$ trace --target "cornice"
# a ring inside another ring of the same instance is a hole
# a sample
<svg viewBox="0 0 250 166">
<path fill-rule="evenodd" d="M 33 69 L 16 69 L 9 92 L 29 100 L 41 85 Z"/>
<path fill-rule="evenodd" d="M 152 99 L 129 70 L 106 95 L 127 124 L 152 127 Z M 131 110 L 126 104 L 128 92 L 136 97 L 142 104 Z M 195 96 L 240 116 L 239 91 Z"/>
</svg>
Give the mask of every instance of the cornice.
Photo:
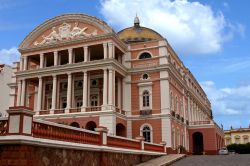
<svg viewBox="0 0 250 166">
<path fill-rule="evenodd" d="M 35 78 L 39 76 L 45 77 L 46 76 L 52 76 L 53 74 L 60 75 L 66 74 L 69 72 L 75 73 L 84 71 L 85 70 L 89 71 L 94 70 L 101 70 L 108 67 L 112 67 L 113 68 L 122 75 L 125 76 L 127 75 L 127 71 L 126 67 L 125 67 L 116 60 L 114 59 L 105 59 L 107 60 L 101 59 L 103 60 L 99 60 L 87 62 L 83 62 L 71 64 L 61 65 L 57 66 L 47 67 L 41 69 L 29 70 L 16 72 L 16 77 L 21 78 L 26 78 L 24 79 L 31 78 Z"/>
</svg>

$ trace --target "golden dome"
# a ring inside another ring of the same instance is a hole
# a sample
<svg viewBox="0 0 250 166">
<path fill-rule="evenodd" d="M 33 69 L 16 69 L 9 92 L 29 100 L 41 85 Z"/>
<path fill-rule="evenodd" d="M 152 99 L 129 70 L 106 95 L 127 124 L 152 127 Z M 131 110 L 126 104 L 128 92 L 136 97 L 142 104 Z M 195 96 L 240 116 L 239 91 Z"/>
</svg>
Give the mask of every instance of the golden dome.
<svg viewBox="0 0 250 166">
<path fill-rule="evenodd" d="M 139 18 L 136 16 L 133 27 L 126 28 L 122 30 L 119 32 L 118 33 L 119 38 L 126 43 L 144 42 L 147 41 L 155 40 L 159 40 L 163 38 L 160 34 L 153 30 L 149 28 L 143 27 L 140 26 Z"/>
</svg>

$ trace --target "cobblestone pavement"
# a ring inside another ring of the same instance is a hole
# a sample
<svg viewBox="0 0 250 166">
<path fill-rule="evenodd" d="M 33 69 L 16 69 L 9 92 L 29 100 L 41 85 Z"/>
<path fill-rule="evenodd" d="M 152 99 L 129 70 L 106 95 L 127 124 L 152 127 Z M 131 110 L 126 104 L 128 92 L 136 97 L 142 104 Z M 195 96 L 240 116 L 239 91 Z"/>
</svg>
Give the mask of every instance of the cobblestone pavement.
<svg viewBox="0 0 250 166">
<path fill-rule="evenodd" d="M 233 155 L 224 155 L 206 156 L 189 156 L 179 161 L 178 161 L 171 165 L 172 166 L 250 166 L 250 154 L 237 154 Z"/>
</svg>

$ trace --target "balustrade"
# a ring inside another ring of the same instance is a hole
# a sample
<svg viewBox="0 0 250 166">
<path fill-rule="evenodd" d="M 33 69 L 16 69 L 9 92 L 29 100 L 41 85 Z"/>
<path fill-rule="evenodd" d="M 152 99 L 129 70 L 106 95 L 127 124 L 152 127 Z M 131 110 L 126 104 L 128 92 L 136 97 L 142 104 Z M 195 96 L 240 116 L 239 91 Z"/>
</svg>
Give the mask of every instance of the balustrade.
<svg viewBox="0 0 250 166">
<path fill-rule="evenodd" d="M 189 122 L 189 125 L 200 125 L 207 124 L 211 124 L 211 122 L 209 121 L 196 121 L 192 122 Z"/>
<path fill-rule="evenodd" d="M 3 136 L 7 134 L 7 131 L 8 119 L 0 119 L 0 136 Z"/>
<path fill-rule="evenodd" d="M 149 151 L 153 151 L 164 152 L 164 150 L 165 146 L 156 144 L 148 143 L 149 142 L 144 142 L 144 150 Z"/>
<path fill-rule="evenodd" d="M 32 126 L 33 134 L 34 137 L 47 139 L 64 141 L 71 142 L 81 143 L 88 144 L 92 144 L 99 145 L 100 143 L 100 138 L 98 133 L 95 133 L 90 131 L 86 131 L 82 129 L 75 129 L 72 127 L 68 127 L 64 126 L 64 127 L 54 124 L 54 125 L 46 123 L 36 122 L 34 121 Z"/>
<path fill-rule="evenodd" d="M 140 144 L 142 143 L 138 142 L 140 141 L 134 140 L 123 138 L 112 136 L 108 136 L 107 139 L 107 145 L 110 146 L 123 148 L 134 149 L 140 150 Z"/>
</svg>

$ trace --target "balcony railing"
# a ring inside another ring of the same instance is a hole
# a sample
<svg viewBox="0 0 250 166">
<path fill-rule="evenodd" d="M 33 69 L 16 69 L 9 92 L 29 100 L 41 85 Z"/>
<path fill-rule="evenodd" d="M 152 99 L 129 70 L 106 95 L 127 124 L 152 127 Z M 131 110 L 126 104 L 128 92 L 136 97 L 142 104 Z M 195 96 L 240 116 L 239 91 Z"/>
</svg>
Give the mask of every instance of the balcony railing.
<svg viewBox="0 0 250 166">
<path fill-rule="evenodd" d="M 140 110 L 140 115 L 144 116 L 151 115 L 152 115 L 152 110 Z"/>
<path fill-rule="evenodd" d="M 117 107 L 116 108 L 116 112 L 117 112 L 124 115 L 126 114 L 126 111 L 123 110 Z"/>
<path fill-rule="evenodd" d="M 131 149 L 140 149 L 140 143 L 141 145 L 140 141 L 130 139 L 116 136 L 108 136 L 107 139 L 107 145 L 110 146 L 115 147 L 119 147 Z"/>
<path fill-rule="evenodd" d="M 68 111 L 71 113 L 81 112 L 81 108 L 72 108 Z"/>
<path fill-rule="evenodd" d="M 86 112 L 100 111 L 101 111 L 101 106 L 91 106 L 93 107 L 88 107 L 86 108 Z"/>
<path fill-rule="evenodd" d="M 39 110 L 39 115 L 45 115 L 50 114 L 50 111 L 48 110 L 41 110 L 40 112 Z"/>
<path fill-rule="evenodd" d="M 195 121 L 193 122 L 189 122 L 189 125 L 198 125 L 211 124 L 211 121 Z"/>
<path fill-rule="evenodd" d="M 8 118 L 1 118 L 0 121 L 0 136 L 3 136 L 7 134 L 7 128 L 8 122 Z"/>
<path fill-rule="evenodd" d="M 73 146 L 87 146 L 92 145 L 93 148 L 98 150 L 109 149 L 110 151 L 110 147 L 116 148 L 120 151 L 125 148 L 128 153 L 127 149 L 132 150 L 152 152 L 156 152 L 163 155 L 166 151 L 166 146 L 161 144 L 145 143 L 141 138 L 137 139 L 133 139 L 115 136 L 108 135 L 108 128 L 104 127 L 95 128 L 96 131 L 92 131 L 84 129 L 69 126 L 52 122 L 30 118 L 34 115 L 33 111 L 25 108 L 19 107 L 11 107 L 9 111 L 9 118 L 0 118 L 0 137 L 4 139 L 6 135 L 11 136 L 14 134 L 13 140 L 18 140 L 28 141 L 32 140 L 32 143 L 40 143 L 44 141 L 44 143 L 49 142 L 49 140 L 53 140 L 54 144 L 61 143 L 66 144 L 67 142 L 73 143 L 77 143 Z M 8 124 L 15 124 L 20 126 L 17 128 L 13 125 Z M 20 120 L 21 115 L 24 116 L 23 120 Z M 12 117 L 17 117 L 18 114 L 19 120 Z M 17 137 L 23 135 L 27 137 Z"/>
<path fill-rule="evenodd" d="M 65 110 L 63 109 L 55 109 L 54 112 L 54 114 L 61 114 L 65 113 Z"/>
<path fill-rule="evenodd" d="M 99 133 L 95 132 L 87 131 L 83 129 L 78 129 L 73 127 L 47 122 L 37 121 L 33 121 L 32 132 L 33 130 L 33 135 L 34 137 L 47 139 L 64 141 L 68 142 L 72 142 L 88 144 L 94 144 L 99 145 L 100 143 Z"/>
<path fill-rule="evenodd" d="M 160 152 L 164 151 L 164 146 L 158 145 L 160 144 L 155 144 L 147 142 L 144 142 L 144 149 L 150 151 L 156 151 Z"/>
</svg>

